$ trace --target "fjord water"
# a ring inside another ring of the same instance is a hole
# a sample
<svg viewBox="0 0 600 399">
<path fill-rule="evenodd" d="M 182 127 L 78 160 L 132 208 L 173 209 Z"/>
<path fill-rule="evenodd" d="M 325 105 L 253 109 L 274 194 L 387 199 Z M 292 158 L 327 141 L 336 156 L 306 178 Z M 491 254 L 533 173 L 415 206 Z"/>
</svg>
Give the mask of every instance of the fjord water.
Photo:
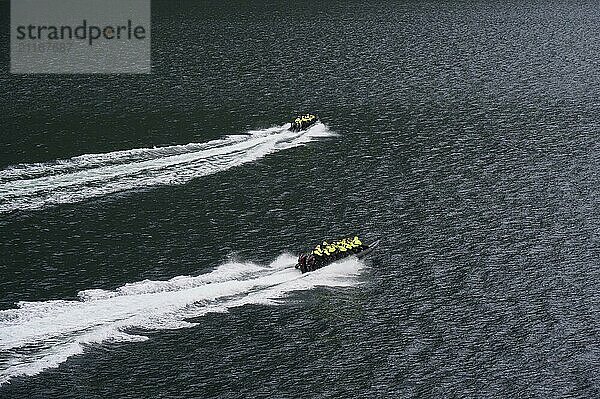
<svg viewBox="0 0 600 399">
<path fill-rule="evenodd" d="M 24 76 L 3 74 L 0 151 L 0 397 L 68 398 L 141 397 L 597 397 L 600 359 L 599 230 L 599 95 L 600 6 L 595 2 L 344 2 L 316 3 L 156 1 L 152 3 L 152 74 L 147 76 Z M 380 248 L 364 261 L 349 261 L 303 276 L 293 270 L 294 254 L 321 239 L 351 233 L 383 238 Z M 285 133 L 285 121 L 300 112 L 318 113 L 324 123 L 299 137 Z M 8 26 L 8 3 L 0 3 L 3 26 Z"/>
</svg>

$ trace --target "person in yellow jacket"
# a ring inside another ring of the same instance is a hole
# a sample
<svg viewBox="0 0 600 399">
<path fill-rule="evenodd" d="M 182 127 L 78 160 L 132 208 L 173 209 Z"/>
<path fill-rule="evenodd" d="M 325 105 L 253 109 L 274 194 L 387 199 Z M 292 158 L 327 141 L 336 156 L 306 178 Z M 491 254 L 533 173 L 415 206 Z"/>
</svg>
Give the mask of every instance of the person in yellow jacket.
<svg viewBox="0 0 600 399">
<path fill-rule="evenodd" d="M 327 256 L 331 255 L 330 254 L 329 247 L 330 244 L 326 241 L 323 241 L 321 245 L 320 243 L 320 247 L 323 253 Z"/>
<path fill-rule="evenodd" d="M 332 254 L 335 253 L 337 249 L 335 245 L 333 244 L 329 244 L 327 247 L 327 249 L 331 255 Z"/>
<path fill-rule="evenodd" d="M 313 251 L 311 252 L 314 254 L 318 256 L 323 256 L 323 251 L 320 246 L 321 245 L 317 245 Z"/>
</svg>

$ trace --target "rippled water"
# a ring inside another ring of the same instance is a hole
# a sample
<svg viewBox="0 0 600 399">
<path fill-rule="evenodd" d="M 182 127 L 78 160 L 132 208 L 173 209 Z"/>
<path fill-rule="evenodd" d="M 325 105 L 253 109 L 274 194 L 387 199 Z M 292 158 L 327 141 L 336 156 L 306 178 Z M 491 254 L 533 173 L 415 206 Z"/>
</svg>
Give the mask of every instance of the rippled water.
<svg viewBox="0 0 600 399">
<path fill-rule="evenodd" d="M 600 349 L 599 186 L 600 151 L 598 111 L 600 7 L 596 2 L 425 2 L 237 3 L 155 1 L 153 5 L 152 76 L 1 76 L 0 151 L 0 378 L 0 397 L 448 397 L 598 397 Z M 353 232 L 371 239 L 383 236 L 382 246 L 363 262 L 351 261 L 302 276 L 292 269 L 294 254 L 321 239 Z M 283 124 L 300 111 L 318 113 L 323 123 L 317 131 L 296 137 L 285 132 Z M 8 25 L 8 3 L 0 3 L 0 19 Z"/>
</svg>

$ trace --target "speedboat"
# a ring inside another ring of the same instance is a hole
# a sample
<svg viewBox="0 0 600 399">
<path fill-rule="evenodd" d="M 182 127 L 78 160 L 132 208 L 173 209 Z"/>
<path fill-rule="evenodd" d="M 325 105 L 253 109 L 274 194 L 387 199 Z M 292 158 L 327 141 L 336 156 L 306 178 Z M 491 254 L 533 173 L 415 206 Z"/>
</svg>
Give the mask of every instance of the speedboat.
<svg viewBox="0 0 600 399">
<path fill-rule="evenodd" d="M 318 116 L 311 114 L 304 114 L 306 115 L 301 115 L 296 118 L 292 121 L 291 121 L 289 130 L 295 132 L 300 132 L 298 131 L 306 130 L 317 123 L 319 120 Z"/>
<path fill-rule="evenodd" d="M 317 245 L 314 250 L 301 254 L 295 267 L 303 273 L 316 270 L 331 264 L 338 260 L 347 258 L 353 256 L 360 259 L 372 252 L 380 243 L 380 238 L 368 245 L 363 244 L 356 236 L 354 239 L 345 239 L 330 241 L 325 241 L 321 244 Z"/>
</svg>

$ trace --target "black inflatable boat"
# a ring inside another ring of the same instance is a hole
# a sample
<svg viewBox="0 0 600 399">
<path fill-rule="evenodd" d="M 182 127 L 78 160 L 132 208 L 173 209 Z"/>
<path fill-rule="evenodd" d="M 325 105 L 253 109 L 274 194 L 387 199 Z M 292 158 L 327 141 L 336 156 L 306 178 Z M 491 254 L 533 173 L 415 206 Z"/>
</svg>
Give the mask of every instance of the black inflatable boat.
<svg viewBox="0 0 600 399">
<path fill-rule="evenodd" d="M 316 115 L 308 114 L 304 114 L 306 115 L 301 115 L 296 118 L 292 121 L 291 120 L 289 131 L 297 132 L 308 129 L 319 121 L 319 119 Z"/>
<path fill-rule="evenodd" d="M 321 250 L 320 245 L 319 245 L 311 252 L 300 254 L 296 268 L 301 270 L 302 273 L 313 271 L 331 264 L 339 260 L 354 256 L 359 259 L 364 257 L 373 251 L 380 243 L 380 239 L 377 239 L 369 245 L 362 244 L 351 247 L 345 248 L 345 251 L 337 249 L 330 251 Z M 327 246 L 323 247 L 335 246 L 342 241 L 338 241 L 331 244 L 323 243 Z"/>
</svg>

